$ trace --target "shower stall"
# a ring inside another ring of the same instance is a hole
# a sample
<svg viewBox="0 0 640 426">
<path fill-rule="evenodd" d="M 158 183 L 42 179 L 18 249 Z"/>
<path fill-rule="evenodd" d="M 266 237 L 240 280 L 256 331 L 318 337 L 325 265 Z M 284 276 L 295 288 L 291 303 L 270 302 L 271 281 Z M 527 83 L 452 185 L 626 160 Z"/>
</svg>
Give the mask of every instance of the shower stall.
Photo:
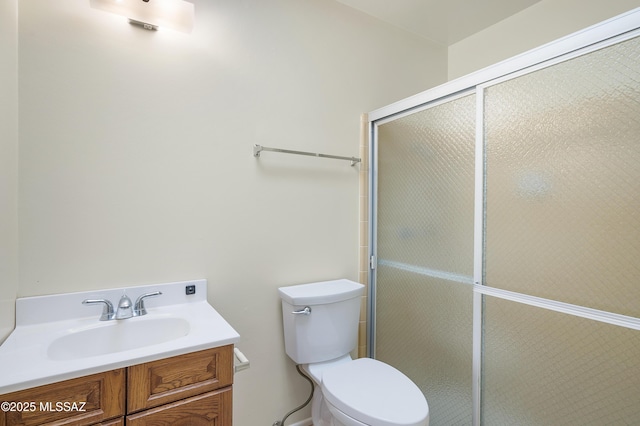
<svg viewBox="0 0 640 426">
<path fill-rule="evenodd" d="M 410 377 L 424 393 L 430 405 L 431 425 L 565 425 L 640 424 L 640 9 L 521 56 L 370 113 L 369 118 L 370 245 L 368 354 L 394 366 Z"/>
</svg>

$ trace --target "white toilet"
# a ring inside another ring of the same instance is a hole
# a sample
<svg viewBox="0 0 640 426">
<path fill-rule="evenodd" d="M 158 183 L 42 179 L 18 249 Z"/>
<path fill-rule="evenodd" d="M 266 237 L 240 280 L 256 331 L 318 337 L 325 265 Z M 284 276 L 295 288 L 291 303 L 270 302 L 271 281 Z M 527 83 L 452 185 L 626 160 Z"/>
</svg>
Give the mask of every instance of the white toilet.
<svg viewBox="0 0 640 426">
<path fill-rule="evenodd" d="M 314 426 L 428 426 L 429 408 L 424 395 L 412 381 L 398 370 L 382 362 L 368 358 L 352 359 L 349 353 L 356 347 L 361 297 L 364 291 L 364 285 L 344 279 L 278 288 L 282 302 L 286 354 L 314 379 L 316 387 L 312 402 L 312 418 Z"/>
</svg>

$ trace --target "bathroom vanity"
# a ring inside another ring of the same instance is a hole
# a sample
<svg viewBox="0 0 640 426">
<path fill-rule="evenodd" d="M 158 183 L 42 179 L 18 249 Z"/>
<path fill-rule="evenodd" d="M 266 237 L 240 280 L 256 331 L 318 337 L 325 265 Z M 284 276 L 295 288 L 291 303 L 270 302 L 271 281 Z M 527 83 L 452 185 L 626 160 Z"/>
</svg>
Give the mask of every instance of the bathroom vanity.
<svg viewBox="0 0 640 426">
<path fill-rule="evenodd" d="M 188 419 L 199 425 L 231 426 L 233 369 L 233 344 L 109 371 L 24 390 L 0 396 L 5 403 L 13 404 L 13 410 L 3 411 L 0 420 L 0 426 L 20 425 L 31 426 L 50 424 L 97 425 L 127 425 L 136 426 L 165 424 L 170 425 Z"/>
<path fill-rule="evenodd" d="M 130 288 L 131 296 L 160 289 L 166 298 L 158 297 L 148 303 L 148 316 L 123 320 L 99 321 L 100 309 L 89 308 L 89 317 L 81 300 L 100 297 L 111 301 L 122 295 L 122 289 L 72 294 L 52 300 L 63 295 L 45 296 L 49 300 L 18 300 L 16 330 L 0 347 L 0 426 L 23 425 L 129 425 L 134 426 L 176 424 L 185 421 L 189 424 L 232 426 L 232 396 L 234 369 L 234 346 L 240 335 L 206 302 L 206 280 Z M 83 313 L 84 317 L 56 318 L 60 311 L 23 316 L 25 308 L 38 311 L 52 303 Z M 185 286 L 195 286 L 195 294 L 185 292 Z"/>
</svg>

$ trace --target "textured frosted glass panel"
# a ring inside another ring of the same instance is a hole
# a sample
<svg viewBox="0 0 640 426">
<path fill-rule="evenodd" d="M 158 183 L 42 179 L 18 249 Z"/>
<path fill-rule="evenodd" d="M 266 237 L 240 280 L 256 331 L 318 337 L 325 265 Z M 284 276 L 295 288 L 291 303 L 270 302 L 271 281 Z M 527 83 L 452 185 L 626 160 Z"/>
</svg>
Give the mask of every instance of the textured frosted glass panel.
<svg viewBox="0 0 640 426">
<path fill-rule="evenodd" d="M 637 366 L 640 355 L 640 331 L 633 330 L 485 296 L 485 309 L 482 410 L 483 424 L 492 426 L 587 425 L 637 425 L 640 421 L 640 371 Z"/>
<path fill-rule="evenodd" d="M 472 406 L 472 286 L 457 284 L 452 285 L 449 281 L 432 278 L 386 266 L 378 266 L 378 279 L 393 284 L 381 286 L 377 293 L 377 323 L 376 358 L 398 368 L 415 382 L 426 396 L 430 409 L 430 426 L 447 425 L 471 425 Z"/>
<path fill-rule="evenodd" d="M 378 254 L 380 258 L 461 274 L 473 275 L 473 216 L 475 95 L 470 95 L 393 121 L 378 127 Z"/>
<path fill-rule="evenodd" d="M 633 39 L 488 88 L 485 104 L 487 172 L 486 285 L 632 316 L 640 316 L 640 40 Z"/>
<path fill-rule="evenodd" d="M 475 95 L 469 95 L 390 122 L 378 127 L 378 233 L 377 245 L 378 263 L 376 279 L 376 357 L 403 371 L 423 390 L 430 407 L 430 426 L 447 425 L 467 425 L 471 423 L 472 403 L 471 397 L 472 339 L 472 288 L 473 258 L 474 147 L 475 113 Z"/>
</svg>

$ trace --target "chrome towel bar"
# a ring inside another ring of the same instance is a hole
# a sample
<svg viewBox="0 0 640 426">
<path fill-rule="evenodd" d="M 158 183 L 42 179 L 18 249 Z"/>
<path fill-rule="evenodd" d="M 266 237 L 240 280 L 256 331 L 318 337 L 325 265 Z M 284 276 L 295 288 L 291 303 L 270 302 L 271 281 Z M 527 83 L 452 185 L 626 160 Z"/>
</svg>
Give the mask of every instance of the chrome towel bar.
<svg viewBox="0 0 640 426">
<path fill-rule="evenodd" d="M 351 162 L 351 166 L 353 166 L 361 161 L 361 159 L 356 157 L 350 157 L 330 155 L 324 154 L 290 150 L 276 148 L 272 148 L 266 147 L 256 144 L 253 148 L 253 156 L 259 158 L 262 151 L 267 151 L 283 153 L 301 155 L 318 157 L 322 158 L 326 158 L 343 160 L 347 160 Z"/>
</svg>

